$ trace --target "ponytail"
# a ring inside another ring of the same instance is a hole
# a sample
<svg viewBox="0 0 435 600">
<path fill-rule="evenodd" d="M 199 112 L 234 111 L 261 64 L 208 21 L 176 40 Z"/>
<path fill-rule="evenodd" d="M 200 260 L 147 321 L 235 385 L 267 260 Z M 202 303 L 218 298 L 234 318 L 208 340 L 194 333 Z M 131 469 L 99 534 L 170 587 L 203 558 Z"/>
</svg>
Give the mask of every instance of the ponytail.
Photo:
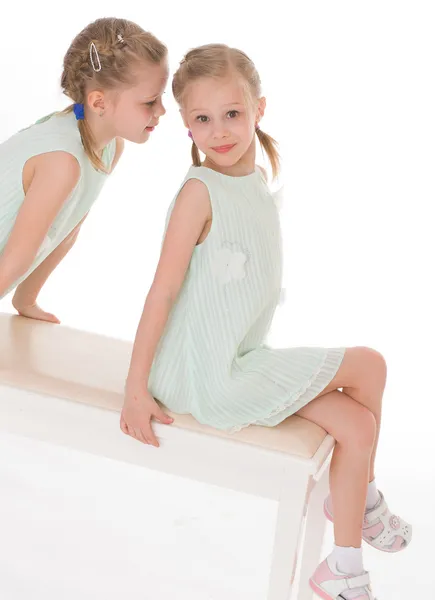
<svg viewBox="0 0 435 600">
<path fill-rule="evenodd" d="M 198 167 L 201 166 L 201 161 L 199 151 L 197 146 L 193 140 L 192 139 L 192 144 L 191 153 L 193 165 Z"/>
<path fill-rule="evenodd" d="M 258 127 L 256 129 L 256 133 L 261 146 L 262 150 L 266 152 L 272 168 L 273 178 L 274 179 L 278 176 L 280 168 L 280 156 L 278 150 L 278 144 L 274 138 L 273 138 Z"/>
</svg>

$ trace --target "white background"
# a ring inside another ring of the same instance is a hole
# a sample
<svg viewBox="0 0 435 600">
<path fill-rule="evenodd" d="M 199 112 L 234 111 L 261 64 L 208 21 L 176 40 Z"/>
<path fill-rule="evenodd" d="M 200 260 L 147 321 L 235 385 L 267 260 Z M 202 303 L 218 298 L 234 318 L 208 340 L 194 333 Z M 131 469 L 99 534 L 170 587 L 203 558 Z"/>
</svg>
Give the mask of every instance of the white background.
<svg viewBox="0 0 435 600">
<path fill-rule="evenodd" d="M 169 45 L 171 72 L 190 46 L 219 41 L 244 49 L 256 62 L 268 102 L 262 127 L 280 142 L 284 171 L 277 185 L 286 184 L 282 221 L 285 244 L 287 302 L 277 313 L 271 337 L 276 346 L 372 346 L 385 355 L 389 368 L 377 478 L 391 506 L 415 524 L 415 541 L 407 552 L 394 556 L 366 552 L 366 567 L 371 570 L 379 600 L 429 596 L 434 591 L 425 577 L 431 567 L 426 551 L 435 533 L 430 511 L 435 500 L 433 367 L 434 363 L 433 221 L 435 140 L 434 19 L 432 2 L 377 1 L 219 2 L 215 4 L 186 0 L 182 3 L 86 2 L 80 0 L 55 6 L 48 2 L 8 4 L 8 15 L 3 17 L 0 41 L 1 90 L 0 141 L 44 115 L 69 103 L 58 91 L 62 60 L 70 41 L 89 21 L 102 16 L 122 16 L 136 21 Z M 263 599 L 273 524 L 273 507 L 251 499 L 90 457 L 3 436 L 0 440 L 1 513 L 0 590 L 6 600 L 131 598 L 214 600 Z M 168 112 L 146 146 L 127 144 L 124 157 L 104 189 L 81 232 L 78 243 L 44 288 L 39 303 L 69 326 L 132 340 L 157 261 L 166 210 L 190 163 L 190 144 L 168 86 L 165 102 Z M 194 581 L 185 570 L 193 560 L 200 561 Z M 12 312 L 10 297 L 0 301 L 0 311 Z"/>
</svg>

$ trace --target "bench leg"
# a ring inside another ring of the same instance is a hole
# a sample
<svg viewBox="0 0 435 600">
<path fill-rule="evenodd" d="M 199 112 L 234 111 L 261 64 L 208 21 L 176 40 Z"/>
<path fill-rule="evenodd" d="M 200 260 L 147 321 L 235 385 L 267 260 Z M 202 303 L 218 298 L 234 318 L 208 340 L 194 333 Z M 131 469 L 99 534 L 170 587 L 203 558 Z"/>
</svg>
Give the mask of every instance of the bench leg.
<svg viewBox="0 0 435 600">
<path fill-rule="evenodd" d="M 270 573 L 267 600 L 290 600 L 292 589 L 292 573 L 298 547 L 299 536 L 304 517 L 304 511 L 310 476 L 306 469 L 298 465 L 288 470 L 283 481 L 279 501 L 271 568 Z"/>
<path fill-rule="evenodd" d="M 324 471 L 311 493 L 308 505 L 308 510 L 306 520 L 305 534 L 302 547 L 301 564 L 299 587 L 298 600 L 313 600 L 313 593 L 309 585 L 309 579 L 321 561 L 321 555 L 326 527 L 326 518 L 323 512 L 323 504 L 329 490 L 329 465 Z"/>
</svg>

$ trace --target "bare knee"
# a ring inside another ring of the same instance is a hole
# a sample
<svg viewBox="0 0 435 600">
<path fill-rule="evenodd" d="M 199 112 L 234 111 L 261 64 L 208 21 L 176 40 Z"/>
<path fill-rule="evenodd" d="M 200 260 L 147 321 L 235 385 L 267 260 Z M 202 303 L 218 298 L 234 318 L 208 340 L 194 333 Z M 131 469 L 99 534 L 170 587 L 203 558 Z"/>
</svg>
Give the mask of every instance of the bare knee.
<svg viewBox="0 0 435 600">
<path fill-rule="evenodd" d="M 372 348 L 368 347 L 361 347 L 360 349 L 363 359 L 369 368 L 375 371 L 378 376 L 382 378 L 386 379 L 387 371 L 387 364 L 385 359 L 383 355 L 378 351 Z"/>
<path fill-rule="evenodd" d="M 351 420 L 343 421 L 343 426 L 340 430 L 336 438 L 338 443 L 354 451 L 366 454 L 372 451 L 376 439 L 377 431 L 377 426 L 374 414 L 368 409 L 363 406 L 358 406 L 358 409 Z"/>
<path fill-rule="evenodd" d="M 361 388 L 382 388 L 386 385 L 387 369 L 386 361 L 382 354 L 373 348 L 362 346 L 347 348 L 340 368 L 333 383 L 337 389 L 338 387 Z"/>
</svg>

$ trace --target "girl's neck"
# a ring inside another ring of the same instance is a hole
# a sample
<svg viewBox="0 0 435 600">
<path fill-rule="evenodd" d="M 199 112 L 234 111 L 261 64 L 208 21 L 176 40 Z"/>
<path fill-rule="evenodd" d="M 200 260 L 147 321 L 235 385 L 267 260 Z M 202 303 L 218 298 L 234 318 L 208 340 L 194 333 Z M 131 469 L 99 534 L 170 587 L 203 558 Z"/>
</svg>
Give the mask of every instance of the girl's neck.
<svg viewBox="0 0 435 600">
<path fill-rule="evenodd" d="M 115 133 L 108 130 L 107 124 L 104 119 L 104 116 L 101 117 L 97 115 L 90 111 L 85 114 L 86 121 L 92 133 L 95 143 L 95 150 L 100 154 L 106 146 L 112 141 L 115 136 Z"/>
</svg>

